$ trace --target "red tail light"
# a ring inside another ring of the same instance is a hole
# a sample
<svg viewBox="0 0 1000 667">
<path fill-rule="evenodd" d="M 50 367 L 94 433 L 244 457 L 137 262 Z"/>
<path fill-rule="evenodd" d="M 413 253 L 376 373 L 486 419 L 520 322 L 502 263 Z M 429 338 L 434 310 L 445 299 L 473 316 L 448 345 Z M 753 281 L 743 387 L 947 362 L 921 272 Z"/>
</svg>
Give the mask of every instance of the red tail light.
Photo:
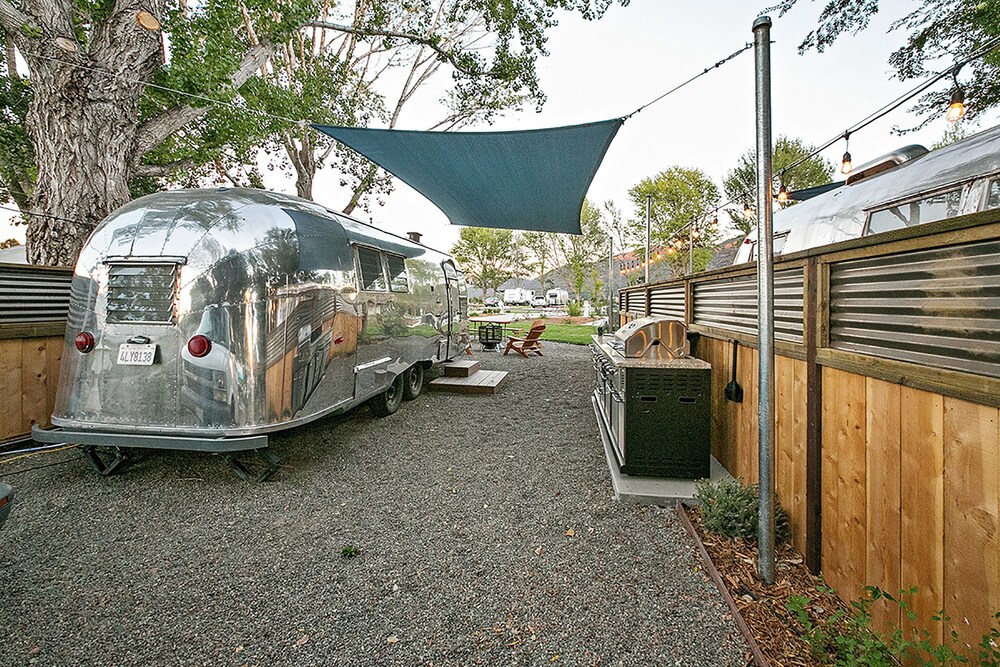
<svg viewBox="0 0 1000 667">
<path fill-rule="evenodd" d="M 80 332 L 75 338 L 75 346 L 78 351 L 82 353 L 88 353 L 94 349 L 95 343 L 94 336 L 88 332 Z"/>
<path fill-rule="evenodd" d="M 189 353 L 193 356 L 198 358 L 206 356 L 211 350 L 212 344 L 210 339 L 203 335 L 194 335 L 189 341 L 187 345 Z"/>
</svg>

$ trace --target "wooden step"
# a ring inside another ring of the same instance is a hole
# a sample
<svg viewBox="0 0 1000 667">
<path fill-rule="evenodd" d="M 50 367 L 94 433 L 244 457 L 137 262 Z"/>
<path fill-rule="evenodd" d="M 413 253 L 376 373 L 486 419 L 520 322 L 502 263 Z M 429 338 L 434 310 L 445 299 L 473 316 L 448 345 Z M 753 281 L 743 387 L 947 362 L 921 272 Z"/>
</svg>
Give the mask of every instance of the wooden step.
<svg viewBox="0 0 1000 667">
<path fill-rule="evenodd" d="M 479 371 L 468 377 L 454 377 L 442 376 L 431 381 L 428 386 L 431 390 L 446 391 L 456 393 L 493 395 L 506 379 L 508 372 L 504 371 Z"/>
<path fill-rule="evenodd" d="M 445 376 L 454 377 L 468 377 L 476 373 L 480 368 L 480 362 L 476 360 L 458 360 L 445 364 L 443 367 Z"/>
</svg>

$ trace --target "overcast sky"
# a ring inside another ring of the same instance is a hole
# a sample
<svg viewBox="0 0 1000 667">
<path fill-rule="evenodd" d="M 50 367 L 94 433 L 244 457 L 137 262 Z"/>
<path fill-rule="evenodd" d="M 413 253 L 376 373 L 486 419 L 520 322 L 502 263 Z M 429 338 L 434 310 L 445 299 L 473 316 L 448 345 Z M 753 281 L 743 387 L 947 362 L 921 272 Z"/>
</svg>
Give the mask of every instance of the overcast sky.
<svg viewBox="0 0 1000 667">
<path fill-rule="evenodd" d="M 624 115 L 752 41 L 751 23 L 771 2 L 712 0 L 697 3 L 656 0 L 631 0 L 629 7 L 612 7 L 601 20 L 588 22 L 568 13 L 560 15 L 560 25 L 550 33 L 549 56 L 539 63 L 539 76 L 548 100 L 541 114 L 531 110 L 505 116 L 491 127 L 502 130 L 534 129 L 603 120 Z M 803 2 L 781 20 L 773 15 L 772 76 L 773 131 L 818 145 L 916 85 L 892 79 L 886 57 L 903 42 L 904 33 L 888 31 L 889 25 L 919 3 L 901 0 L 881 1 L 882 11 L 860 35 L 843 37 L 824 53 L 797 54 L 797 46 L 813 26 L 824 1 Z M 620 130 L 590 188 L 588 199 L 598 203 L 613 199 L 628 217 L 634 215 L 626 191 L 640 180 L 673 165 L 700 168 L 719 184 L 741 154 L 754 144 L 754 78 L 752 50 L 630 119 Z M 384 207 L 373 207 L 371 221 L 393 232 L 421 231 L 427 244 L 447 250 L 459 235 L 440 210 L 399 181 Z M 920 131 L 899 137 L 891 132 L 895 126 L 911 127 L 918 121 L 904 107 L 851 137 L 850 149 L 856 165 L 912 142 L 929 146 L 943 135 L 946 124 L 942 116 Z M 428 89 L 404 111 L 398 129 L 424 129 L 440 118 L 441 87 Z M 318 176 L 314 194 L 318 202 L 339 210 L 350 198 L 337 184 L 337 176 L 325 169 Z M 293 178 L 276 177 L 267 184 L 274 189 L 295 194 Z M 14 236 L 23 240 L 23 227 L 12 230 L 0 224 L 0 239 Z M 841 141 L 826 152 L 827 158 L 838 162 L 844 149 Z M 983 130 L 998 123 L 994 112 L 978 126 Z M 358 211 L 354 214 L 368 222 L 369 215 Z"/>
</svg>

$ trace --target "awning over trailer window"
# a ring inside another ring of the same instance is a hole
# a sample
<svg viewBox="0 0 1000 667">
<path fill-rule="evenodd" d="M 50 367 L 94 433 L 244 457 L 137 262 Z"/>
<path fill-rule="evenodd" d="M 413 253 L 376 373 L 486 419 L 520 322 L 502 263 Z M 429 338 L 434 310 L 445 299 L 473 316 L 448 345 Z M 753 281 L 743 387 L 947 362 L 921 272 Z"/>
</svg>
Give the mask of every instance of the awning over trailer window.
<svg viewBox="0 0 1000 667">
<path fill-rule="evenodd" d="M 418 191 L 434 203 L 457 225 L 579 234 L 582 203 L 591 182 L 623 119 L 547 129 L 509 132 L 422 132 L 316 125 L 312 126 L 368 158 Z"/>
</svg>

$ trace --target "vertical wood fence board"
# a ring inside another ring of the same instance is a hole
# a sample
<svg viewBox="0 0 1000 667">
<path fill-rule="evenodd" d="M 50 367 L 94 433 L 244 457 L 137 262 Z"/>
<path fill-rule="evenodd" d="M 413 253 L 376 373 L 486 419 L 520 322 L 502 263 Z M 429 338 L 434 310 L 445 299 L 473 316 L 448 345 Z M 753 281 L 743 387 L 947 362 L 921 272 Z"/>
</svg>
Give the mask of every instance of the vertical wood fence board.
<svg viewBox="0 0 1000 667">
<path fill-rule="evenodd" d="M 48 421 L 50 412 L 47 411 L 47 364 L 46 355 L 47 347 L 45 338 L 22 339 L 22 360 L 21 389 L 22 419 L 20 427 L 21 433 L 30 433 L 33 424 L 45 425 Z"/>
<path fill-rule="evenodd" d="M 866 508 L 865 491 L 866 394 L 865 377 L 833 369 L 823 369 L 824 412 L 823 417 L 823 477 L 824 509 L 823 572 L 828 581 L 844 598 L 857 597 L 865 578 L 865 512 Z"/>
<path fill-rule="evenodd" d="M 793 546 L 801 552 L 805 552 L 805 469 L 804 378 L 805 370 L 804 363 L 787 357 L 777 356 L 775 365 L 776 377 L 775 413 L 775 435 L 776 484 L 779 501 L 788 514 Z"/>
<path fill-rule="evenodd" d="M 0 396 L 5 397 L 4 409 L 0 411 L 0 441 L 6 440 L 22 434 L 22 349 L 21 340 L 17 339 L 0 340 Z"/>
<path fill-rule="evenodd" d="M 943 521 L 943 396 L 903 386 L 900 393 L 901 413 L 900 425 L 901 461 L 901 559 L 900 576 L 903 588 L 918 586 L 918 592 L 908 600 L 917 617 L 914 622 L 902 618 L 904 630 L 928 630 L 933 641 L 940 642 L 942 637 L 941 624 L 932 622 L 931 617 L 943 607 L 944 528 Z"/>
<path fill-rule="evenodd" d="M 866 584 L 877 586 L 895 597 L 901 587 L 900 574 L 900 386 L 867 377 L 866 384 L 867 426 L 866 466 L 867 512 Z M 899 605 L 885 600 L 875 603 L 872 609 L 873 626 L 880 631 L 888 631 L 900 625 L 901 613 Z"/>
<path fill-rule="evenodd" d="M 839 401 L 840 396 L 839 392 L 840 384 L 836 381 L 840 371 L 829 368 L 822 368 L 822 380 L 824 401 L 822 407 L 822 488 L 823 494 L 822 571 L 827 583 L 839 589 L 840 558 L 841 552 L 838 544 L 836 527 L 840 519 L 840 510 L 838 500 L 838 463 L 837 446 L 838 442 L 836 430 L 840 418 Z"/>
<path fill-rule="evenodd" d="M 791 440 L 788 444 L 788 448 L 791 453 L 789 476 L 791 502 L 787 509 L 790 516 L 793 544 L 801 553 L 805 553 L 807 537 L 806 528 L 807 518 L 806 492 L 807 486 L 806 466 L 807 426 L 807 407 L 806 403 L 807 367 L 805 362 L 783 357 L 777 357 L 784 363 L 790 365 L 792 372 L 791 399 L 793 409 L 791 428 L 789 433 Z"/>
<path fill-rule="evenodd" d="M 47 406 L 45 423 L 42 425 L 46 427 L 51 426 L 50 418 L 55 408 L 55 403 L 57 392 L 63 351 L 64 351 L 64 337 L 51 337 L 46 340 L 46 358 Z"/>
<path fill-rule="evenodd" d="M 1000 486 L 997 479 L 1000 468 L 1000 413 L 997 409 L 945 397 L 943 430 L 944 446 L 944 609 L 952 618 L 950 625 L 958 634 L 960 641 L 976 646 L 990 627 L 992 614 L 1000 609 L 1000 538 L 997 533 L 1000 522 Z"/>
</svg>

